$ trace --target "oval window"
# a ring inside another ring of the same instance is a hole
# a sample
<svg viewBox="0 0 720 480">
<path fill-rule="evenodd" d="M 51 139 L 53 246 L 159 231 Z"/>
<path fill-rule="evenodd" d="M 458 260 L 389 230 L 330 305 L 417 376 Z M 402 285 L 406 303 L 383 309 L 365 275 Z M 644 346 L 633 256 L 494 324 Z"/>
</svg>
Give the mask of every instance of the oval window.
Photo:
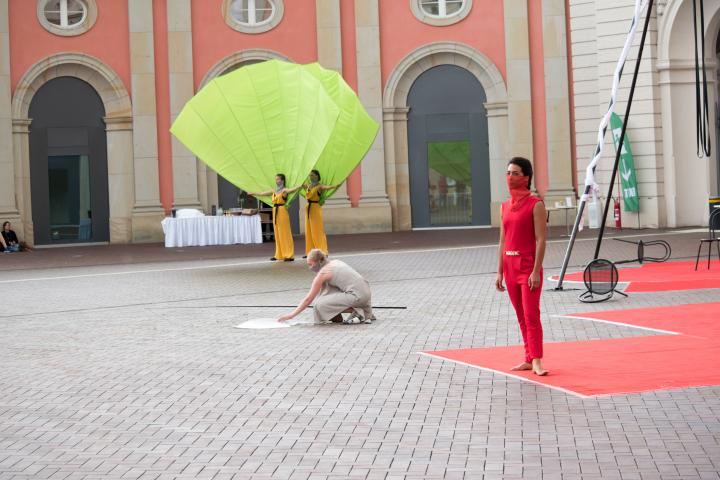
<svg viewBox="0 0 720 480">
<path fill-rule="evenodd" d="M 275 27 L 280 22 L 283 12 L 283 4 L 281 0 L 226 0 L 223 4 L 223 13 L 226 23 L 235 30 L 245 33 L 261 33 L 269 30 Z"/>
</svg>

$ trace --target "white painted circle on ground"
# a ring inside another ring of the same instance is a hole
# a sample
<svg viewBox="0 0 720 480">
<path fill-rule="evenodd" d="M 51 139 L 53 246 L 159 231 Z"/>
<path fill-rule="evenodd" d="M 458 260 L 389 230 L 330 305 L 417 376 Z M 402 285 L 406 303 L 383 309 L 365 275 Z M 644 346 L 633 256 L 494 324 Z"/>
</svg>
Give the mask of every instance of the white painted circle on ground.
<svg viewBox="0 0 720 480">
<path fill-rule="evenodd" d="M 255 318 L 239 324 L 235 326 L 235 328 L 254 329 L 262 329 L 285 328 L 289 328 L 291 325 L 286 322 L 280 322 L 275 318 Z"/>
</svg>

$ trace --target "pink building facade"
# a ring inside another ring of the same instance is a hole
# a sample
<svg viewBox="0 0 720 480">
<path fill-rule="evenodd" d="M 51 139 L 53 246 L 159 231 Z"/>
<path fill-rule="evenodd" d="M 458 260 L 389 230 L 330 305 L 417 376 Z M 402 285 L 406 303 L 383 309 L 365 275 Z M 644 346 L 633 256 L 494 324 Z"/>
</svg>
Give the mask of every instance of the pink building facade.
<svg viewBox="0 0 720 480">
<path fill-rule="evenodd" d="M 214 0 L 0 0 L 0 218 L 11 220 L 19 234 L 33 243 L 96 242 L 126 243 L 162 240 L 160 222 L 173 208 L 197 208 L 209 213 L 213 206 L 232 207 L 239 193 L 174 139 L 167 130 L 188 99 L 211 79 L 247 64 L 274 58 L 300 63 L 318 62 L 341 73 L 382 128 L 372 148 L 345 186 L 325 206 L 326 229 L 331 233 L 394 231 L 428 228 L 480 227 L 498 225 L 499 203 L 506 198 L 504 171 L 508 158 L 518 155 L 534 160 L 536 190 L 550 202 L 576 195 L 573 101 L 566 0 Z"/>
</svg>

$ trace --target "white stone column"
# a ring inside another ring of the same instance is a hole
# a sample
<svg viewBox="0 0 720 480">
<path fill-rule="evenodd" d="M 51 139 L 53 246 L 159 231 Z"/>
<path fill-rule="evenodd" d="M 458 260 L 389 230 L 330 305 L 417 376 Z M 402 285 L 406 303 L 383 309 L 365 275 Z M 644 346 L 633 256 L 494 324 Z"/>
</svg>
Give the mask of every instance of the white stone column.
<svg viewBox="0 0 720 480">
<path fill-rule="evenodd" d="M 533 158 L 533 151 L 531 93 L 529 40 L 527 0 L 504 0 L 506 67 L 507 89 L 508 101 L 507 105 L 509 157 L 518 156 Z"/>
<path fill-rule="evenodd" d="M 341 18 L 340 9 L 340 0 L 316 0 L 316 26 L 318 62 L 325 68 L 337 71 L 341 76 L 343 67 L 342 56 Z M 351 207 L 345 183 L 343 183 L 333 196 L 328 200 L 323 208 L 330 209 Z"/>
<path fill-rule="evenodd" d="M 504 21 L 507 89 L 507 104 L 499 106 L 497 111 L 492 104 L 486 104 L 488 115 L 488 132 L 491 146 L 493 142 L 493 128 L 501 119 L 494 116 L 499 113 L 507 123 L 505 144 L 507 148 L 504 152 L 490 152 L 491 164 L 491 179 L 502 178 L 506 163 L 511 157 L 518 156 L 533 159 L 533 138 L 529 41 L 529 25 L 527 0 L 504 0 Z M 509 196 L 503 182 L 491 181 L 491 223 L 495 226 L 499 225 L 500 217 L 500 204 Z M 494 155 L 503 155 L 503 158 L 495 159 Z M 500 177 L 493 176 L 499 173 Z"/>
<path fill-rule="evenodd" d="M 34 245 L 34 234 L 31 199 L 31 190 L 29 166 L 29 127 L 32 121 L 26 118 L 24 119 L 12 119 L 12 140 L 15 180 L 16 195 L 20 219 L 19 230 L 16 232 L 23 237 L 24 241 Z"/>
<path fill-rule="evenodd" d="M 408 156 L 408 139 L 407 126 L 409 107 L 388 107 L 384 109 L 383 129 L 385 136 L 385 157 L 387 192 L 391 206 L 393 231 L 408 231 L 412 229 Z"/>
<path fill-rule="evenodd" d="M 153 11 L 152 0 L 128 0 L 129 18 L 131 82 L 133 113 L 134 188 L 135 200 L 132 217 L 132 237 L 134 242 L 159 241 L 163 238 L 160 222 L 165 214 L 160 202 L 157 133 L 157 120 L 154 57 Z"/>
<path fill-rule="evenodd" d="M 11 105 L 12 105 L 9 48 L 9 23 L 8 0 L 0 0 L 0 219 L 17 223 L 19 216 L 16 200 L 15 170 L 13 156 Z M 23 235 L 22 230 L 17 233 Z"/>
<path fill-rule="evenodd" d="M 184 106 L 194 96 L 192 28 L 190 0 L 167 0 L 168 54 L 170 105 L 171 123 L 175 120 Z M 173 204 L 175 208 L 202 208 L 199 195 L 198 172 L 198 160 L 184 145 L 171 135 L 172 164 L 173 180 Z"/>
<path fill-rule="evenodd" d="M 494 226 L 499 226 L 500 220 L 500 205 L 507 197 L 507 190 L 504 178 L 507 163 L 509 159 L 508 154 L 508 128 L 507 124 L 508 120 L 508 107 L 507 102 L 486 102 L 484 106 L 486 107 L 488 122 L 489 156 L 490 168 L 489 168 L 491 196 L 491 224 Z"/>
<path fill-rule="evenodd" d="M 356 28 L 356 49 L 358 88 L 358 95 L 367 112 L 382 126 L 382 85 L 380 52 L 379 7 L 378 0 L 355 0 L 354 5 Z M 391 209 L 387 193 L 385 169 L 384 146 L 384 133 L 381 127 L 374 142 L 362 164 L 362 193 L 359 207 L 366 210 L 360 222 L 364 231 L 390 231 L 392 227 Z"/>
<path fill-rule="evenodd" d="M 133 117 L 123 117 L 105 117 L 108 167 L 108 192 L 110 201 L 109 210 L 109 221 L 110 243 L 131 243 L 133 236 L 132 226 L 134 189 L 133 160 Z"/>
<path fill-rule="evenodd" d="M 544 69 L 545 75 L 545 91 L 548 162 L 547 168 L 548 184 L 546 195 L 548 205 L 553 198 L 563 199 L 567 196 L 575 196 L 572 180 L 572 164 L 569 91 L 567 60 L 567 42 L 565 0 L 543 0 L 542 5 Z"/>
</svg>

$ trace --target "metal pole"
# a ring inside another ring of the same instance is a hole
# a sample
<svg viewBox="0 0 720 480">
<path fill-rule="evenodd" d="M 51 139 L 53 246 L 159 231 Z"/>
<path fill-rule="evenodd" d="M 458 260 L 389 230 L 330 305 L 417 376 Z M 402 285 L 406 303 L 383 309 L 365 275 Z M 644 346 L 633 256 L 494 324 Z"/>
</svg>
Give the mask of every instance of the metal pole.
<svg viewBox="0 0 720 480">
<path fill-rule="evenodd" d="M 203 306 L 175 306 L 171 308 L 191 309 L 206 308 L 294 308 L 298 305 L 205 305 Z M 405 306 L 373 306 L 370 308 L 377 309 L 383 309 L 404 310 L 408 308 Z M 306 308 L 315 308 L 311 305 Z"/>
<path fill-rule="evenodd" d="M 569 261 L 571 252 L 574 244 L 582 217 L 586 201 L 587 195 L 589 194 L 591 187 L 586 185 L 585 193 L 581 196 L 581 200 L 578 206 L 578 211 L 566 251 L 558 283 L 556 287 L 552 290 L 562 291 L 563 287 L 562 285 Z"/>
<path fill-rule="evenodd" d="M 609 184 L 609 189 L 606 201 L 595 251 L 593 259 L 598 259 L 604 233 L 607 216 L 612 198 L 613 190 L 625 137 L 629 117 L 633 99 L 643 51 L 646 38 L 654 0 L 649 0 L 645 21 L 639 47 L 638 55 L 633 75 L 621 133 L 616 154 Z"/>
</svg>

